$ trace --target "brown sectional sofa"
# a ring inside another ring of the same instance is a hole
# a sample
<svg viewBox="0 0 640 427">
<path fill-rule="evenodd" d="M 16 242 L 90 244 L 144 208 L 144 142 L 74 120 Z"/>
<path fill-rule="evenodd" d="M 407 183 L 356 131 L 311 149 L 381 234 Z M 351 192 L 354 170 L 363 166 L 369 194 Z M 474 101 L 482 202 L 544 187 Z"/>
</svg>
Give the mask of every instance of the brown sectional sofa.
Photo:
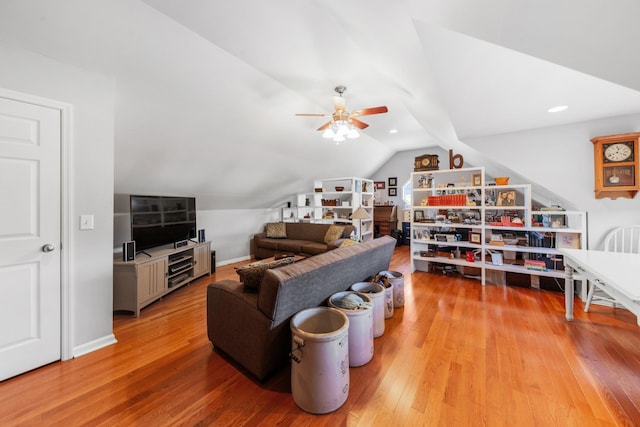
<svg viewBox="0 0 640 427">
<path fill-rule="evenodd" d="M 288 362 L 288 355 L 291 349 L 290 318 L 301 310 L 325 304 L 327 299 L 336 292 L 347 290 L 352 284 L 363 281 L 388 268 L 397 241 L 387 235 L 377 239 L 340 248 L 281 267 L 267 270 L 264 274 L 257 293 L 244 292 L 242 282 L 225 280 L 210 284 L 207 289 L 207 322 L 208 336 L 215 349 L 225 354 L 257 379 L 263 381 Z"/>
<path fill-rule="evenodd" d="M 325 235 L 331 224 L 307 223 L 284 223 L 286 230 L 286 238 L 275 238 L 267 237 L 266 226 L 264 232 L 254 235 L 253 242 L 255 259 L 261 259 L 273 256 L 278 253 L 288 252 L 304 256 L 311 256 L 320 254 L 336 248 L 345 240 L 349 238 L 351 233 L 354 229 L 353 225 L 348 224 L 344 226 L 344 230 L 341 238 L 329 242 L 325 242 Z"/>
</svg>

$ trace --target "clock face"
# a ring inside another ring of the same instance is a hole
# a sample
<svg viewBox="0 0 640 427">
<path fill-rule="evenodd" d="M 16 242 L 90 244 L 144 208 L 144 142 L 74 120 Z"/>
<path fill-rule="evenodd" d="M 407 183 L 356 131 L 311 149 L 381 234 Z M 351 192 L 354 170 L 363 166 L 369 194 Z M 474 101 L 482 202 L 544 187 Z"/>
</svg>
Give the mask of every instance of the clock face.
<svg viewBox="0 0 640 427">
<path fill-rule="evenodd" d="M 430 166 L 428 165 L 432 162 L 430 162 L 430 158 L 427 157 L 421 160 L 423 161 L 421 162 L 423 166 Z"/>
<path fill-rule="evenodd" d="M 603 146 L 604 150 L 604 158 L 611 162 L 620 162 L 624 161 L 628 159 L 632 156 L 633 152 L 630 144 L 626 143 L 616 143 L 612 144 Z"/>
</svg>

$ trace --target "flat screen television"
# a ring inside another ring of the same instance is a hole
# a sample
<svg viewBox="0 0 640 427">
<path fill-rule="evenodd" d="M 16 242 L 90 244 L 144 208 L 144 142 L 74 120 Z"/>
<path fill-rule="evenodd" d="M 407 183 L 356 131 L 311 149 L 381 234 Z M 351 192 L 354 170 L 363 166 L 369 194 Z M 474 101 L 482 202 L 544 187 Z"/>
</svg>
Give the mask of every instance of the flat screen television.
<svg viewBox="0 0 640 427">
<path fill-rule="evenodd" d="M 196 201 L 194 197 L 149 196 L 141 195 L 130 195 L 130 202 L 131 240 L 135 241 L 137 251 L 143 251 L 150 248 L 162 246 L 189 239 L 196 239 Z"/>
</svg>

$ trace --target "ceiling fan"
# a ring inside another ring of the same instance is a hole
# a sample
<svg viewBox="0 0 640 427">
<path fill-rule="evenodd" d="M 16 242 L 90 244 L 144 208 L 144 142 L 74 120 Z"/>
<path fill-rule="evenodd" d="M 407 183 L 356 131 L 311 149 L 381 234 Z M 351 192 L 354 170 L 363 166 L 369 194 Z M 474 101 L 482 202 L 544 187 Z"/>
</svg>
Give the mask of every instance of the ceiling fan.
<svg viewBox="0 0 640 427">
<path fill-rule="evenodd" d="M 336 86 L 335 91 L 339 94 L 333 96 L 335 111 L 331 114 L 310 114 L 300 113 L 295 116 L 315 116 L 324 117 L 331 116 L 332 119 L 318 128 L 317 131 L 324 131 L 323 138 L 330 138 L 337 142 L 345 140 L 345 137 L 350 138 L 357 138 L 359 134 L 356 129 L 366 129 L 369 125 L 359 120 L 358 117 L 389 112 L 388 108 L 384 106 L 355 110 L 350 113 L 346 112 L 346 107 L 345 100 L 342 95 L 347 89 L 345 86 Z"/>
</svg>

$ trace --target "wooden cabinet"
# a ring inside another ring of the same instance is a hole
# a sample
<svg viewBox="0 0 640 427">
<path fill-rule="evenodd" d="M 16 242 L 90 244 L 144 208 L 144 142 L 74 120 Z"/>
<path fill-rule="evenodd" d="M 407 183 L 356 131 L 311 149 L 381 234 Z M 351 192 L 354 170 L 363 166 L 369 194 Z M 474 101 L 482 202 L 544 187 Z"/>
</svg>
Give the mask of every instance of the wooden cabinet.
<svg viewBox="0 0 640 427">
<path fill-rule="evenodd" d="M 136 266 L 137 274 L 137 298 L 142 305 L 154 300 L 159 296 L 165 293 L 167 289 L 167 258 L 162 258 L 153 260 L 140 264 Z"/>
<path fill-rule="evenodd" d="M 392 235 L 391 234 L 393 230 L 397 229 L 397 219 L 396 206 L 380 205 L 374 206 L 374 225 L 376 232 L 376 236 Z"/>
<path fill-rule="evenodd" d="M 125 262 L 118 258 L 114 259 L 114 278 L 113 311 L 132 311 L 137 318 L 141 309 L 174 290 L 206 274 L 210 274 L 210 242 L 194 243 L 190 242 L 187 246 L 176 249 L 172 248 L 149 249 L 132 261 Z"/>
<path fill-rule="evenodd" d="M 201 245 L 194 248 L 194 277 L 199 277 L 205 274 L 210 274 L 211 270 L 211 256 L 210 249 L 209 245 Z"/>
</svg>

